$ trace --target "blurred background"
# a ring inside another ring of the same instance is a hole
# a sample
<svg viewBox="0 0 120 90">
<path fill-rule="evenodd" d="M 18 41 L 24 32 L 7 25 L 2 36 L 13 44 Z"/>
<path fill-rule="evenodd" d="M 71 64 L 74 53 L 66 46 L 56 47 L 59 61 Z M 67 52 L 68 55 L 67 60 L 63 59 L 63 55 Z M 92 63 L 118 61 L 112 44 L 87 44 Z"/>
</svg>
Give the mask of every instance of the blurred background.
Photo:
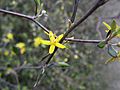
<svg viewBox="0 0 120 90">
<path fill-rule="evenodd" d="M 13 16 L 0 13 L 0 90 L 120 90 L 120 63 L 118 62 L 111 63 L 107 65 L 104 64 L 106 60 L 110 58 L 105 49 L 100 49 L 94 44 L 73 43 L 73 42 L 66 44 L 68 48 L 64 50 L 59 49 L 53 58 L 51 62 L 58 62 L 62 61 L 66 62 L 71 66 L 67 67 L 54 66 L 47 68 L 43 76 L 41 75 L 42 69 L 26 68 L 20 69 L 20 65 L 24 64 L 24 66 L 30 65 L 34 65 L 40 61 L 42 57 L 48 53 L 49 46 L 41 45 L 38 47 L 34 47 L 33 42 L 34 42 L 34 38 L 39 36 L 45 39 L 48 39 L 48 35 L 44 34 L 43 30 L 34 23 L 25 19 L 18 17 Z M 83 23 L 70 34 L 69 37 L 73 37 L 86 40 L 89 39 L 105 39 L 105 28 L 101 22 L 105 21 L 109 23 L 111 22 L 111 17 L 117 17 L 120 13 L 120 0 L 110 0 L 108 3 L 101 7 L 96 11 Z M 73 0 L 41 0 L 42 9 L 39 5 L 39 10 L 45 10 L 46 14 L 38 18 L 37 20 L 49 29 L 58 35 L 66 31 L 68 24 L 68 20 L 71 17 L 73 8 Z M 35 15 L 35 5 L 34 0 L 0 0 L 0 8 L 29 15 Z M 77 14 L 75 22 L 79 20 L 87 11 L 93 5 L 96 0 L 80 0 Z M 14 46 L 19 42 L 25 43 L 24 47 L 25 51 L 23 54 L 19 54 Z M 40 84 L 35 87 L 33 87 L 36 81 L 38 76 L 40 76 Z M 13 34 L 13 39 L 8 40 L 8 34 Z M 120 23 L 119 18 L 116 19 L 118 24 Z"/>
</svg>

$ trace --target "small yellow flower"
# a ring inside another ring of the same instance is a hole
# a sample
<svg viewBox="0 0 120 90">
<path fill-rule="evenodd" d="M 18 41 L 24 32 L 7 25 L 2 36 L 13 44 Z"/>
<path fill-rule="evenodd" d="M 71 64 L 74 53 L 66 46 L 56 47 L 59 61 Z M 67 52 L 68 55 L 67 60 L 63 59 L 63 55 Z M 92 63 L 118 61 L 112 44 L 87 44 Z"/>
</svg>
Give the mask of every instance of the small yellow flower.
<svg viewBox="0 0 120 90">
<path fill-rule="evenodd" d="M 8 56 L 9 55 L 9 51 L 7 50 L 5 50 L 4 53 L 5 56 Z"/>
<path fill-rule="evenodd" d="M 4 40 L 2 41 L 6 43 L 10 42 L 10 40 L 6 38 L 1 39 Z"/>
<path fill-rule="evenodd" d="M 62 34 L 57 37 L 56 38 L 52 31 L 50 31 L 49 34 L 50 42 L 47 44 L 51 44 L 50 45 L 49 53 L 52 54 L 54 52 L 55 48 L 55 47 L 62 48 L 62 49 L 65 48 L 66 48 L 66 47 L 58 42 L 62 39 L 63 35 L 64 34 Z"/>
<path fill-rule="evenodd" d="M 21 42 L 20 42 L 16 44 L 16 47 L 20 49 L 20 53 L 23 54 L 24 54 L 26 50 L 25 45 L 25 43 Z"/>
<path fill-rule="evenodd" d="M 13 34 L 12 33 L 8 33 L 6 37 L 10 40 L 13 40 Z"/>
</svg>

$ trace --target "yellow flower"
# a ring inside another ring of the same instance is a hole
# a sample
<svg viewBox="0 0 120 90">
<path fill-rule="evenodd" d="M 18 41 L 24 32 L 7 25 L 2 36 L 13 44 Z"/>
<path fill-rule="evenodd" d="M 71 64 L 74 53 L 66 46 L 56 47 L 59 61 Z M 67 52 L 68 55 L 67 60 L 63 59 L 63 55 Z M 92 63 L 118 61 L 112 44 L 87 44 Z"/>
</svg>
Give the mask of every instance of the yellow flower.
<svg viewBox="0 0 120 90">
<path fill-rule="evenodd" d="M 55 48 L 55 47 L 62 48 L 62 49 L 65 48 L 66 48 L 66 47 L 58 42 L 62 39 L 63 35 L 64 34 L 62 34 L 57 37 L 56 38 L 52 31 L 50 31 L 49 34 L 50 42 L 49 42 L 46 44 L 50 44 L 50 46 L 49 53 L 52 54 L 54 52 Z"/>
<path fill-rule="evenodd" d="M 6 38 L 3 38 L 3 42 L 7 43 L 11 41 L 10 40 Z"/>
<path fill-rule="evenodd" d="M 25 45 L 25 43 L 21 42 L 20 42 L 16 44 L 16 47 L 20 49 L 20 53 L 23 54 L 24 54 L 26 50 Z"/>
<path fill-rule="evenodd" d="M 4 53 L 5 56 L 8 56 L 9 55 L 9 51 L 7 50 L 5 50 Z"/>
<path fill-rule="evenodd" d="M 8 33 L 6 37 L 10 40 L 13 40 L 13 34 L 12 33 Z"/>
</svg>

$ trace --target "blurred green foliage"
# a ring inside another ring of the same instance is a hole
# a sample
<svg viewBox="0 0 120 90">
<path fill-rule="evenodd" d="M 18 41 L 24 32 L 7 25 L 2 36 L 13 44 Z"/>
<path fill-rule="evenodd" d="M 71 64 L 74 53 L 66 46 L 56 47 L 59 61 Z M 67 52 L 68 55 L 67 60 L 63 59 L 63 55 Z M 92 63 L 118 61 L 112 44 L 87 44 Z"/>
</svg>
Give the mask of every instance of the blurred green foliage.
<svg viewBox="0 0 120 90">
<path fill-rule="evenodd" d="M 28 90 L 32 90 L 35 83 L 39 74 L 41 78 L 41 70 L 32 69 L 28 69 L 16 70 L 17 67 L 20 67 L 21 64 L 28 65 L 33 65 L 39 62 L 39 61 L 42 57 L 48 53 L 48 46 L 41 45 L 40 47 L 36 48 L 33 45 L 33 41 L 36 36 L 40 36 L 46 39 L 48 38 L 44 32 L 32 22 L 21 18 L 9 15 L 4 14 L 0 14 L 0 78 L 8 82 L 8 84 L 4 81 L 0 80 L 0 89 L 3 90 Z M 58 51 L 55 56 L 54 55 L 53 61 L 58 62 L 66 61 L 70 66 L 68 67 L 57 67 L 55 66 L 48 68 L 44 74 L 44 76 L 41 80 L 40 84 L 34 88 L 34 90 L 101 90 L 105 90 L 106 84 L 103 79 L 101 72 L 103 67 L 102 63 L 100 62 L 104 57 L 104 55 L 99 52 L 97 47 L 96 46 L 96 45 L 91 44 L 69 43 L 69 45 L 67 45 L 68 49 L 62 50 L 58 50 Z M 71 17 L 72 13 L 73 4 L 73 0 L 40 0 L 43 5 L 42 10 L 45 10 L 48 14 L 36 19 L 49 29 L 57 34 L 60 34 L 66 31 L 66 29 L 68 26 L 68 19 Z M 35 15 L 35 5 L 34 0 L 1 0 L 0 3 L 0 8 L 13 11 L 18 12 L 29 15 Z M 98 35 L 96 31 L 95 30 L 97 20 L 96 19 L 97 14 L 93 14 L 90 18 L 69 35 L 70 37 L 73 36 L 76 38 L 89 39 L 97 39 Z M 76 21 L 87 11 L 92 4 L 90 0 L 81 0 L 80 4 L 79 5 L 78 12 L 76 17 Z M 18 53 L 14 55 L 11 55 L 11 51 L 15 51 L 17 50 L 13 47 L 20 42 L 24 42 L 26 46 L 26 52 L 22 55 Z M 7 37 L 5 36 L 9 33 L 11 33 L 14 35 L 14 39 L 7 43 L 2 40 Z M 14 86 L 9 85 L 10 84 Z"/>
</svg>

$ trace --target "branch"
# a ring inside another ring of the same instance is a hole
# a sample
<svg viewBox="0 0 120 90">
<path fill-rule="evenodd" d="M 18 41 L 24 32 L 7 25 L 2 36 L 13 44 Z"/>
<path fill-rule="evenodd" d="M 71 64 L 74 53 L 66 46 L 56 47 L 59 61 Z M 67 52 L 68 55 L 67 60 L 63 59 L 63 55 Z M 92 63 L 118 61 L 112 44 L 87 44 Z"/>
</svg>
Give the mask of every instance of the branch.
<svg viewBox="0 0 120 90">
<path fill-rule="evenodd" d="M 96 44 L 102 41 L 103 40 L 89 40 L 77 39 L 65 38 L 65 40 L 74 42 L 87 43 L 96 43 Z"/>
<path fill-rule="evenodd" d="M 97 1 L 91 9 L 89 9 L 87 13 L 76 23 L 67 30 L 63 37 L 60 41 L 61 44 L 68 35 L 70 33 L 84 21 L 97 9 L 101 6 L 105 4 L 105 3 L 109 1 L 110 0 L 97 0 Z M 54 51 L 50 56 L 47 61 L 46 64 L 48 64 L 54 55 L 58 48 L 56 47 Z"/>
<path fill-rule="evenodd" d="M 0 8 L 0 13 L 8 14 L 20 17 L 27 19 L 34 22 L 35 23 L 40 27 L 46 32 L 49 32 L 49 30 L 44 26 L 36 20 L 33 18 L 36 16 L 31 16 L 19 13 L 5 10 L 1 9 Z"/>
<path fill-rule="evenodd" d="M 80 0 L 74 0 L 74 4 L 72 17 L 71 18 L 71 22 L 73 23 L 75 19 L 77 11 L 78 5 Z"/>
</svg>

